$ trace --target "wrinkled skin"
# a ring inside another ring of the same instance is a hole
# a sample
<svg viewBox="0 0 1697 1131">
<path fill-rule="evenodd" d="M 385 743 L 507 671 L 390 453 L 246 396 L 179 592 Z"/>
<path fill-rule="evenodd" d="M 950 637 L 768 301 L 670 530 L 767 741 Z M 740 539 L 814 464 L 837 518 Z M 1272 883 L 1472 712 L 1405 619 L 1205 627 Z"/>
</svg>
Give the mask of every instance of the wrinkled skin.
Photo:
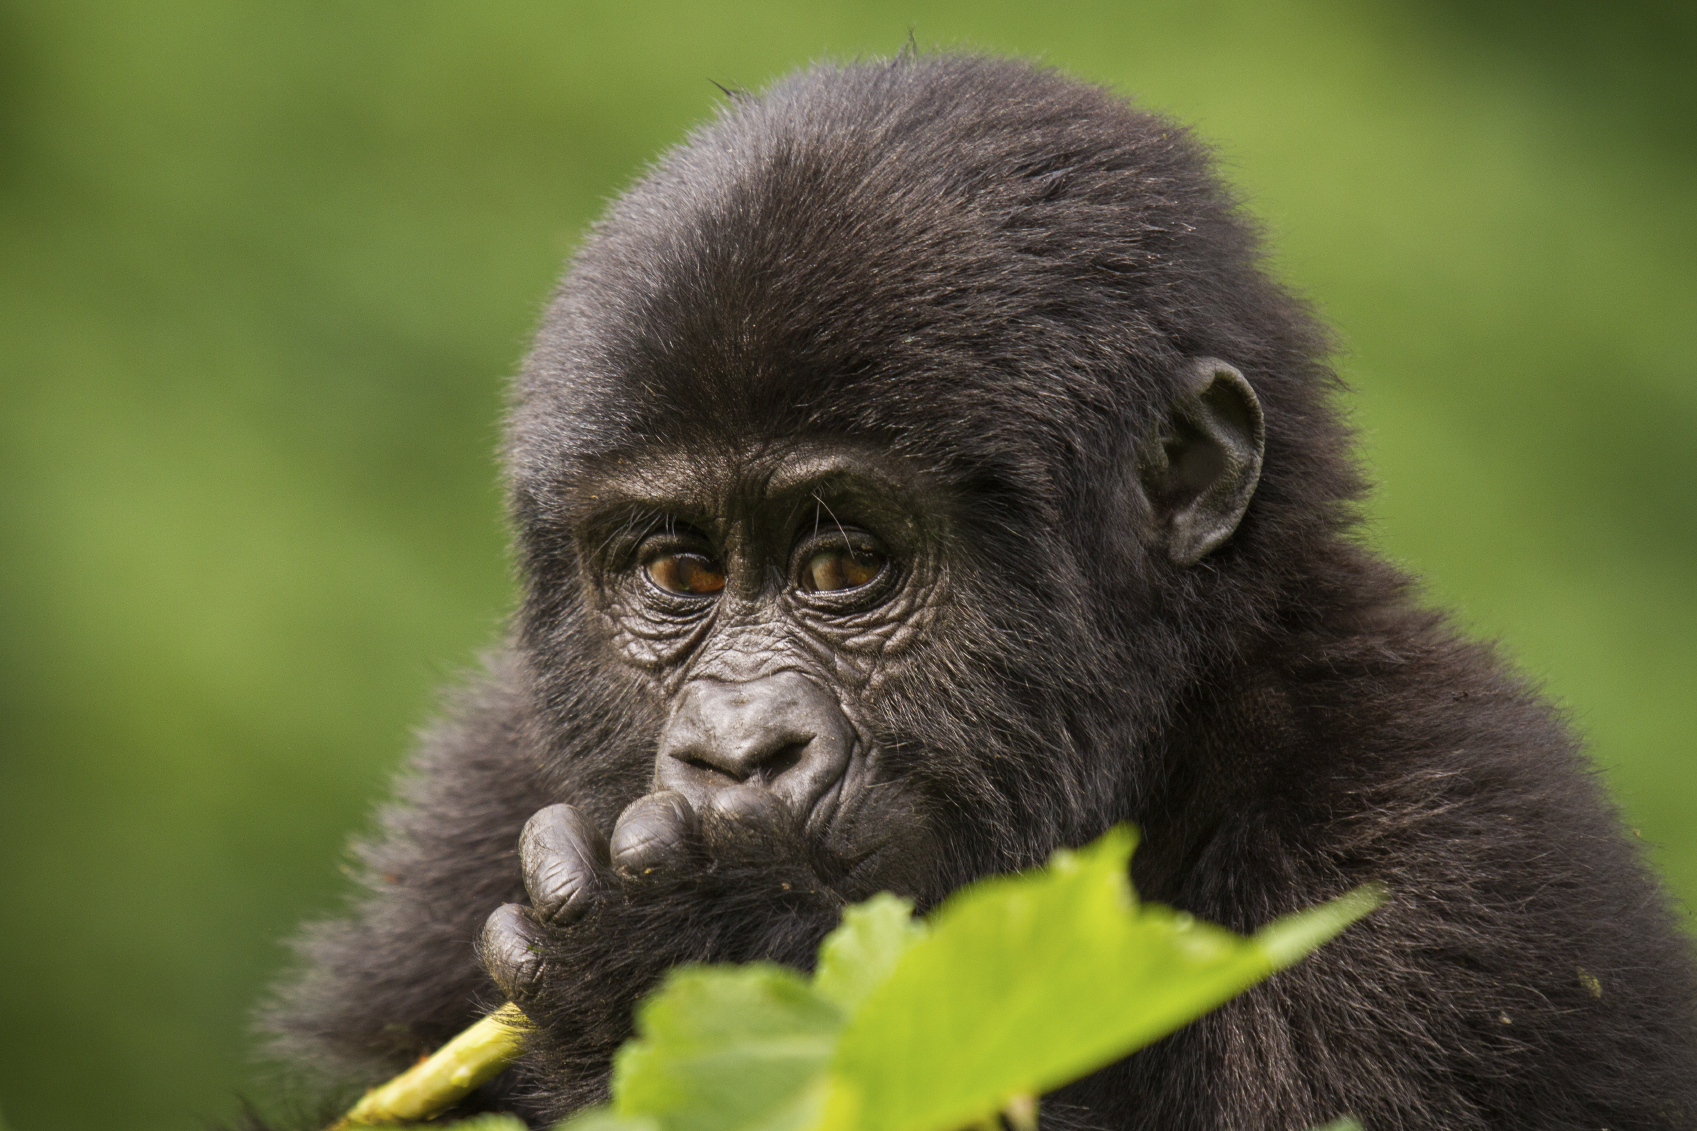
<svg viewBox="0 0 1697 1131">
<path fill-rule="evenodd" d="M 1315 956 L 1153 1046 L 1042 1101 L 1046 1128 L 1300 1129 L 1355 1112 L 1372 1131 L 1692 1127 L 1697 1119 L 1697 985 L 1689 943 L 1559 716 L 1496 658 L 1410 599 L 1410 581 L 1362 547 L 1353 510 L 1361 496 L 1319 328 L 1301 305 L 1260 271 L 1256 241 L 1185 131 L 1097 90 L 1015 62 L 945 55 L 808 71 L 731 105 L 614 204 L 579 252 L 538 333 L 509 417 L 507 461 L 524 598 L 506 644 L 425 743 L 362 856 L 365 889 L 345 919 L 311 926 L 298 943 L 303 965 L 265 1011 L 273 1048 L 336 1103 L 429 1050 L 506 996 L 534 1022 L 523 1058 L 461 1109 L 516 1111 L 537 1126 L 602 1098 L 634 1004 L 672 964 L 767 959 L 805 968 L 846 902 L 888 888 L 928 906 L 972 878 L 1031 866 L 1124 820 L 1143 831 L 1133 877 L 1141 894 L 1243 931 L 1374 878 L 1392 889 L 1390 904 Z"/>
</svg>

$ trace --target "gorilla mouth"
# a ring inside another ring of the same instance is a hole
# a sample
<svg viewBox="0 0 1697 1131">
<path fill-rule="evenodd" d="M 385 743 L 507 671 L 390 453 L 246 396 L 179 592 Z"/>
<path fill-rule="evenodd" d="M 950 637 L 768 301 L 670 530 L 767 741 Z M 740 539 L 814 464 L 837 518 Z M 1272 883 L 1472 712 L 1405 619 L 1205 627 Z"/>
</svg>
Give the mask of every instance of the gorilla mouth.
<svg viewBox="0 0 1697 1131">
<path fill-rule="evenodd" d="M 845 776 L 828 792 L 829 810 L 823 804 L 805 826 L 802 850 L 816 869 L 846 900 L 858 900 L 884 890 L 920 901 L 945 894 L 932 891 L 942 850 L 923 806 L 916 804 L 911 790 L 895 779 L 868 780 L 858 783 Z"/>
</svg>

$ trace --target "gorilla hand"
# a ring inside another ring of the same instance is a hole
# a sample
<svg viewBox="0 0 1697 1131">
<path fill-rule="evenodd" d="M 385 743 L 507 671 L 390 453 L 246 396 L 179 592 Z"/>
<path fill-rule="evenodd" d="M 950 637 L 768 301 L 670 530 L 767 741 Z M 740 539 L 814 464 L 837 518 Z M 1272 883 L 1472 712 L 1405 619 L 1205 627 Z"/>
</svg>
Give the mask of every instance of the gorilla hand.
<svg viewBox="0 0 1697 1131">
<path fill-rule="evenodd" d="M 665 789 L 637 799 L 620 814 L 609 841 L 582 813 L 569 804 L 554 804 L 536 812 L 526 824 L 520 838 L 521 870 L 529 904 L 505 903 L 488 917 L 481 936 L 480 952 L 491 977 L 512 1000 L 523 1003 L 534 998 L 540 982 L 548 976 L 549 935 L 563 935 L 598 904 L 610 901 L 627 907 L 648 902 L 725 859 L 756 856 L 766 879 L 773 875 L 770 853 L 749 851 L 757 846 L 777 847 L 797 832 L 793 815 L 783 801 L 764 789 L 745 784 L 720 791 L 711 797 L 705 817 L 699 816 L 682 793 Z M 795 891 L 793 882 L 779 881 L 781 891 Z"/>
</svg>

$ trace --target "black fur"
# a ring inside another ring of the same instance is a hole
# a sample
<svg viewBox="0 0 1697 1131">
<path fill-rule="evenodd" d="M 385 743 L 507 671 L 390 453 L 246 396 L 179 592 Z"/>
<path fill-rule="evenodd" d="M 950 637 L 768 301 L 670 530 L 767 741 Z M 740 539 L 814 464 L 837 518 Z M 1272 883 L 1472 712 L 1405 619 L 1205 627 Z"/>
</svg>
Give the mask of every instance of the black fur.
<svg viewBox="0 0 1697 1131">
<path fill-rule="evenodd" d="M 1371 1131 L 1697 1127 L 1697 981 L 1687 940 L 1562 720 L 1498 659 L 1412 600 L 1408 580 L 1361 546 L 1353 527 L 1361 486 L 1336 409 L 1323 330 L 1259 268 L 1256 238 L 1187 132 L 1096 89 L 1016 61 L 910 54 L 893 62 L 812 69 L 727 107 L 613 206 L 571 265 L 519 383 L 507 451 L 526 596 L 508 647 L 424 748 L 364 857 L 368 890 L 347 920 L 311 927 L 300 946 L 305 968 L 264 1015 L 276 1053 L 332 1088 L 373 1083 L 443 1040 L 500 997 L 473 951 L 480 924 L 498 904 L 525 898 L 516 851 L 521 825 L 541 806 L 567 800 L 603 829 L 649 786 L 667 699 L 655 664 L 630 663 L 583 529 L 607 477 L 681 457 L 712 468 L 808 439 L 912 469 L 927 491 L 926 542 L 942 581 L 887 642 L 875 676 L 847 692 L 879 754 L 866 820 L 922 830 L 867 873 L 817 843 L 723 845 L 696 870 L 623 884 L 571 927 L 544 928 L 545 971 L 526 1009 L 538 1027 L 529 1057 L 476 1101 L 545 1121 L 598 1098 L 634 1001 L 672 963 L 768 957 L 803 965 L 845 901 L 887 882 L 929 904 L 972 877 L 1032 865 L 1125 819 L 1144 831 L 1134 877 L 1142 894 L 1242 930 L 1377 877 L 1392 887 L 1392 904 L 1316 956 L 1171 1037 L 1045 1102 L 1051 1126 L 1296 1130 L 1355 1111 Z M 1227 544 L 1188 568 L 1152 551 L 1153 517 L 1136 471 L 1195 357 L 1225 358 L 1253 384 L 1267 417 L 1264 472 L 1246 515 Z M 789 647 L 779 625 L 742 626 L 740 648 Z"/>
</svg>

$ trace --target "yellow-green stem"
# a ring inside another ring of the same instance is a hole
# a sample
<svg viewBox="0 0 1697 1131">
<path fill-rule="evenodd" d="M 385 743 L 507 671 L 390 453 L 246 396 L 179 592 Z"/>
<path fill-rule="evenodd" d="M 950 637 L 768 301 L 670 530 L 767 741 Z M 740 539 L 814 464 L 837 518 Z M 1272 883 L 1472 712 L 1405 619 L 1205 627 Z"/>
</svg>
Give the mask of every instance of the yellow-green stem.
<svg viewBox="0 0 1697 1131">
<path fill-rule="evenodd" d="M 348 1113 L 328 1130 L 335 1131 L 366 1126 L 421 1121 L 438 1114 L 504 1069 L 521 1052 L 524 1018 L 516 1005 L 508 1003 L 461 1032 L 429 1057 L 389 1081 L 368 1091 Z"/>
</svg>

